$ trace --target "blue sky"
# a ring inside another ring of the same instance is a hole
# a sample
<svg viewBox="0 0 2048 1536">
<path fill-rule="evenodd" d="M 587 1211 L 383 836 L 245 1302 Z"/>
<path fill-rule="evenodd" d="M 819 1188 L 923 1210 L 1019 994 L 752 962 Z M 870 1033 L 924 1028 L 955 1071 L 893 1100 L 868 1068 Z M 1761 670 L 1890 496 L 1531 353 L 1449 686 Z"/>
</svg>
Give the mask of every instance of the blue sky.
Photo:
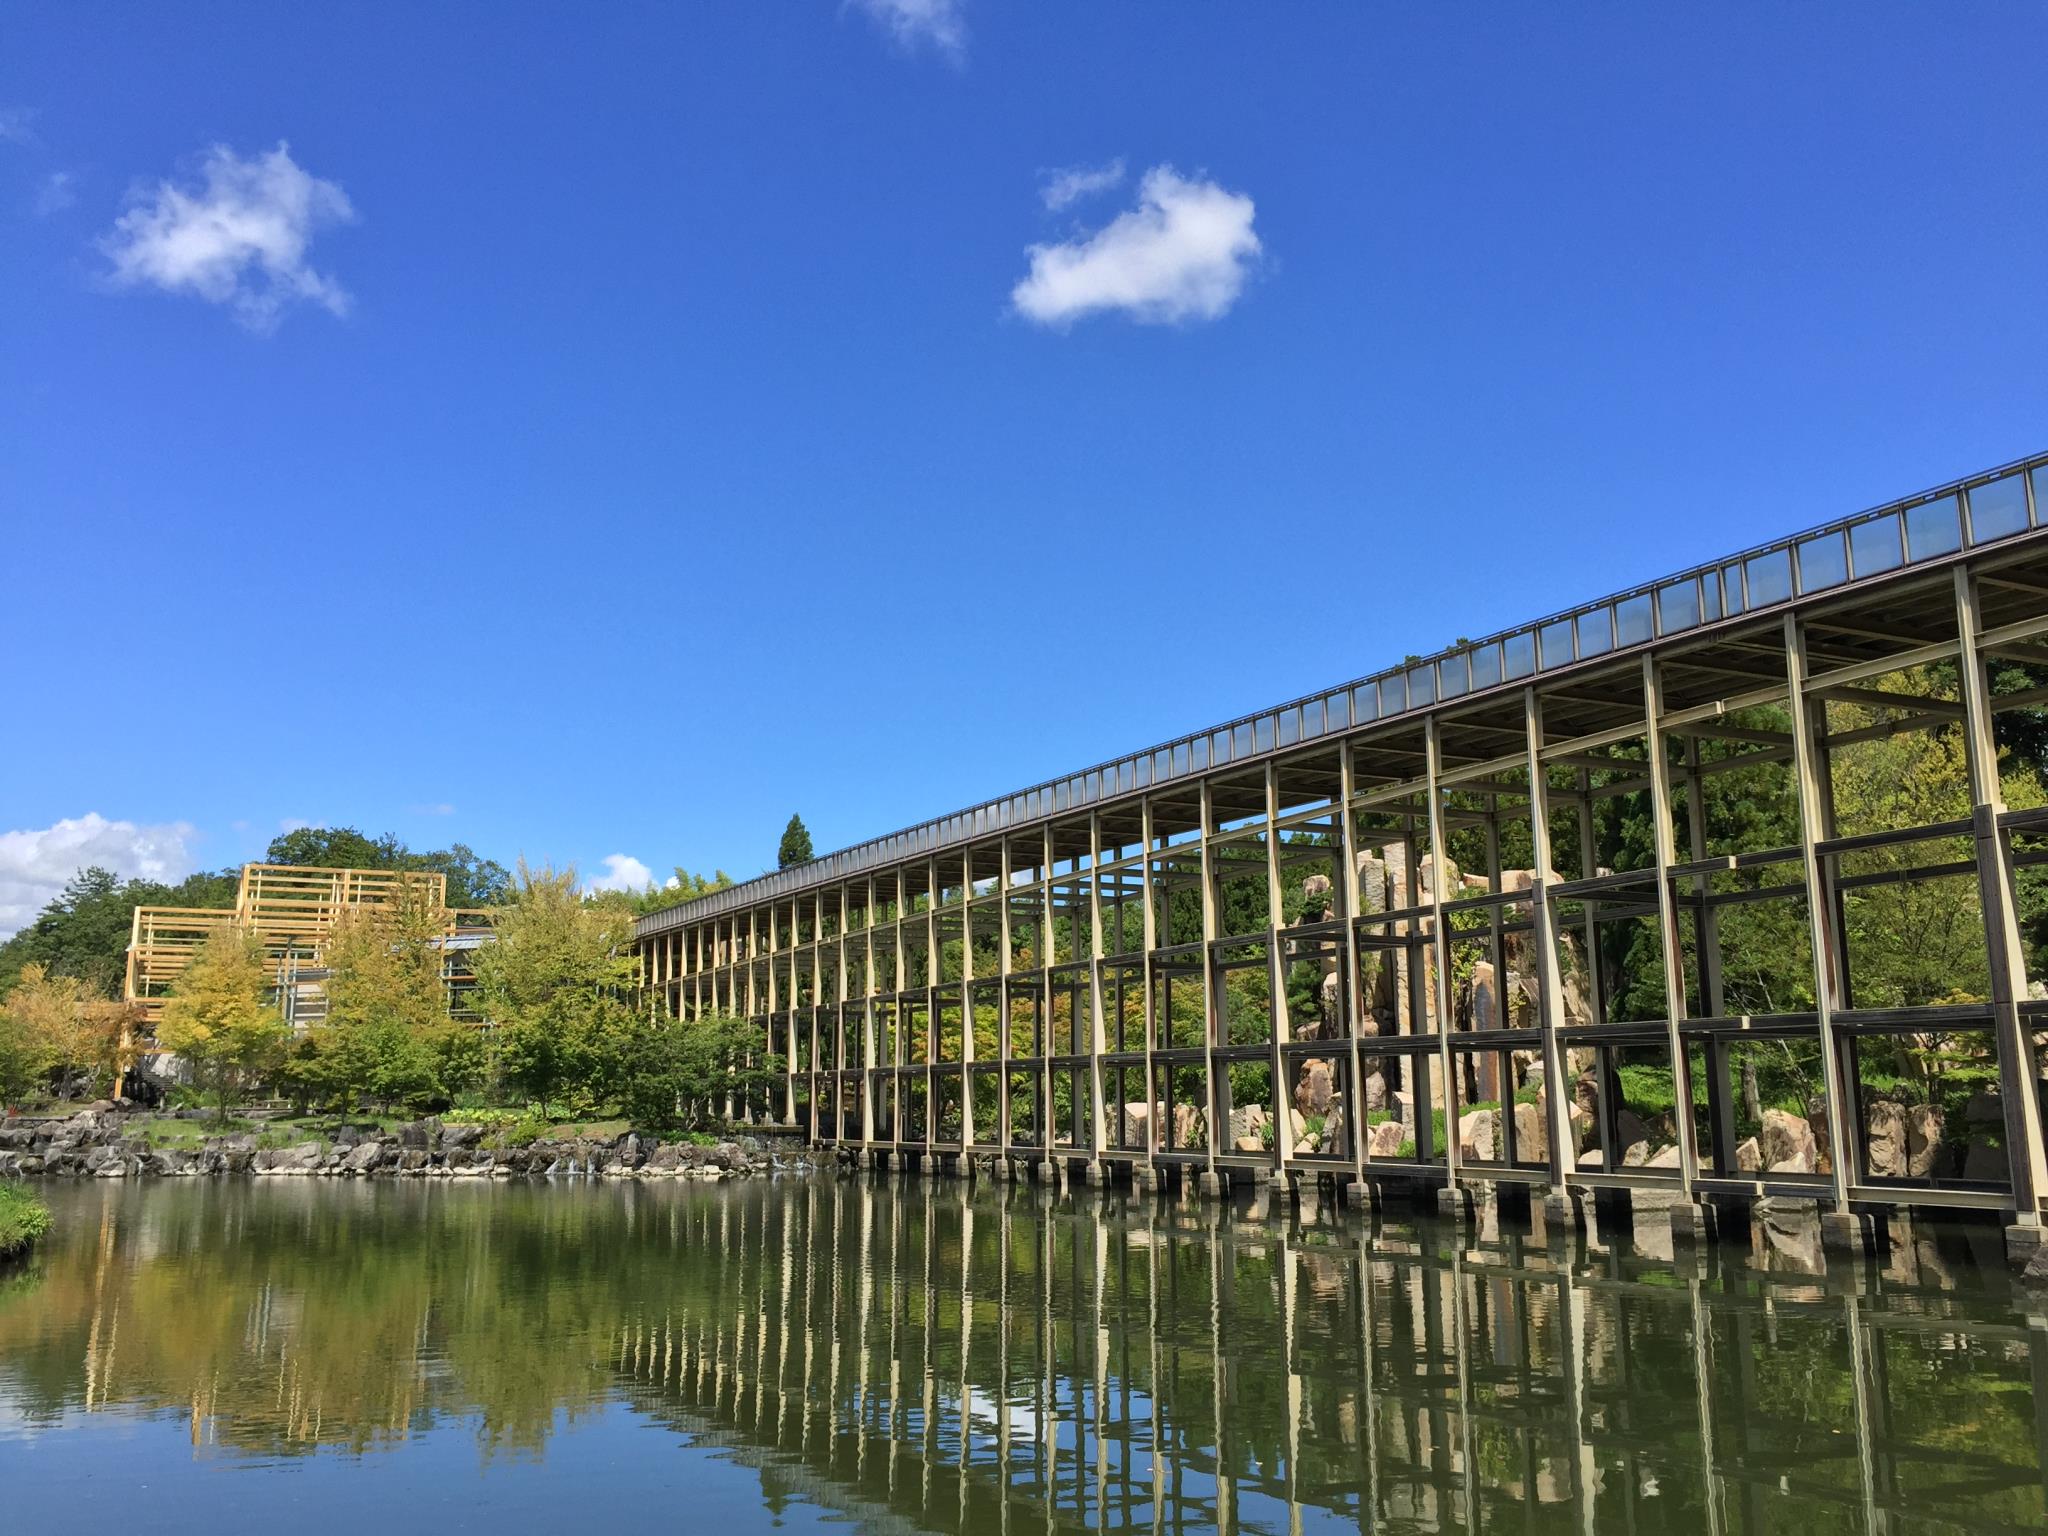
<svg viewBox="0 0 2048 1536">
<path fill-rule="evenodd" d="M 2048 14 L 2033 6 L 1466 7 L 1027 5 L 1008 0 L 681 6 L 12 6 L 0 55 L 0 530 L 11 566 L 0 617 L 13 738 L 0 757 L 0 932 L 86 855 L 157 873 L 240 861 L 291 821 L 346 823 L 503 857 L 760 871 L 793 809 L 828 849 L 2045 445 L 2048 101 L 2032 82 Z"/>
</svg>

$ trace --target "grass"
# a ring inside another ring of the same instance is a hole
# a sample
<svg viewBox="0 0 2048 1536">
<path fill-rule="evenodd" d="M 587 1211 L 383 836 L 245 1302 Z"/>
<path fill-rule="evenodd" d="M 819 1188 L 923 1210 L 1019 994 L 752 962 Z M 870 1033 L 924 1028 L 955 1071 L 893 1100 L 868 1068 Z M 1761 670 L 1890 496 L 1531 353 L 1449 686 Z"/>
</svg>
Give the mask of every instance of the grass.
<svg viewBox="0 0 2048 1536">
<path fill-rule="evenodd" d="M 51 1220 L 48 1208 L 22 1186 L 9 1182 L 0 1182 L 0 1258 L 9 1258 L 24 1252 L 48 1231 Z"/>
</svg>

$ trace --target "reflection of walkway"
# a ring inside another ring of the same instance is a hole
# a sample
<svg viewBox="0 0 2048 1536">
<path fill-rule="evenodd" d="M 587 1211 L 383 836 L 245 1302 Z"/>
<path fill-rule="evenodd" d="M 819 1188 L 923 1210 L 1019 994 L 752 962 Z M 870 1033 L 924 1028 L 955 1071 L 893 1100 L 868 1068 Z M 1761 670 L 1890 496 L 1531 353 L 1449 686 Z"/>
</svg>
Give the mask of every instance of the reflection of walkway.
<svg viewBox="0 0 2048 1536">
<path fill-rule="evenodd" d="M 1952 1295 L 1871 1293 L 1852 1280 L 1693 1265 L 1542 1248 L 1515 1236 L 1459 1249 L 1439 1228 L 1286 1228 L 1188 1206 L 1071 1202 L 1019 1187 L 998 1204 L 947 1186 L 810 1185 L 792 1202 L 729 1203 L 698 1237 L 721 1276 L 715 1305 L 641 1316 L 619 1330 L 616 1365 L 642 1411 L 727 1447 L 781 1491 L 883 1527 L 953 1530 L 1423 1528 L 1785 1530 L 1801 1520 L 1876 1532 L 1937 1510 L 1983 1529 L 2035 1527 L 2043 1517 L 2043 1325 L 1975 1316 Z"/>
</svg>

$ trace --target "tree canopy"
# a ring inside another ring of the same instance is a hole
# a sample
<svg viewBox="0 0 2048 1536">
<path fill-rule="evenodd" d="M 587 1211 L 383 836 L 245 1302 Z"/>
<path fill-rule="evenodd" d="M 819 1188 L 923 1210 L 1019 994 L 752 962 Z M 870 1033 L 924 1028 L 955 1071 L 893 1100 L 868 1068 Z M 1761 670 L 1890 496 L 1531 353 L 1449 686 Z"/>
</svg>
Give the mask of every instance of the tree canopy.
<svg viewBox="0 0 2048 1536">
<path fill-rule="evenodd" d="M 460 842 L 446 849 L 415 852 L 390 833 L 373 839 L 354 827 L 305 827 L 286 832 L 271 841 L 266 852 L 266 862 L 304 866 L 377 869 L 443 874 L 447 879 L 447 905 L 460 908 L 494 906 L 508 899 L 512 875 L 503 865 L 480 856 Z"/>
<path fill-rule="evenodd" d="M 782 834 L 778 850 L 778 869 L 785 869 L 806 864 L 814 859 L 812 838 L 800 815 L 792 814 Z"/>
</svg>

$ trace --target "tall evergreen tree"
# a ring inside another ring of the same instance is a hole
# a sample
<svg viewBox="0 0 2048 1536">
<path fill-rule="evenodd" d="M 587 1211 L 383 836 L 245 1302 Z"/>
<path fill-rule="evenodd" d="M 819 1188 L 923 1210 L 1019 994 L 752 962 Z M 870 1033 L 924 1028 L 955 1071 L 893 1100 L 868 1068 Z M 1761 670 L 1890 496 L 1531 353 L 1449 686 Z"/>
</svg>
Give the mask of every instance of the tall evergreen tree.
<svg viewBox="0 0 2048 1536">
<path fill-rule="evenodd" d="M 814 857 L 811 837 L 799 814 L 792 814 L 781 838 L 778 854 L 778 869 L 785 869 L 809 863 Z"/>
</svg>

